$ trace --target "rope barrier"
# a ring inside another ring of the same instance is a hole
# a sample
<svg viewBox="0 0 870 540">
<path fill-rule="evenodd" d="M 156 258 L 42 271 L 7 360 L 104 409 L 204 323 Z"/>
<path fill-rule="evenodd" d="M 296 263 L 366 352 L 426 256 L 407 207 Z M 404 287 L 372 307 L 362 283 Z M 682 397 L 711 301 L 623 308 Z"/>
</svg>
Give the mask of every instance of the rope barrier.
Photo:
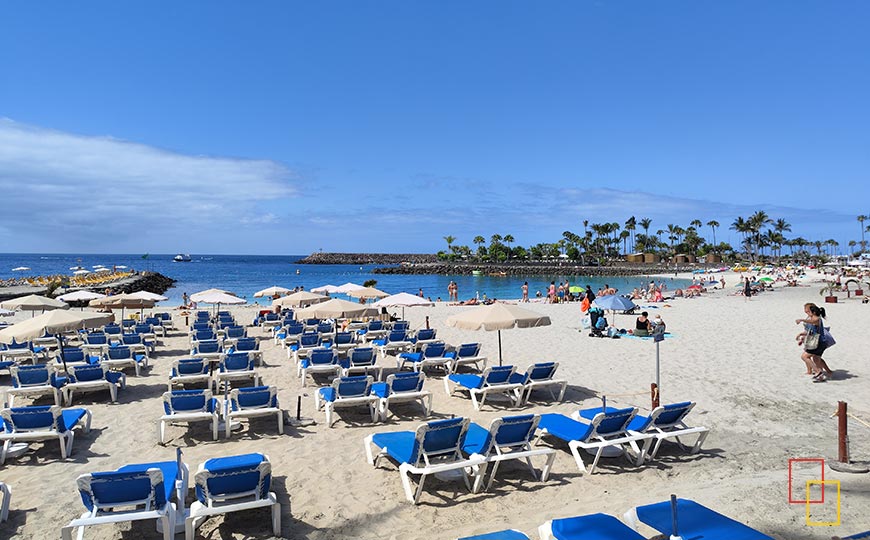
<svg viewBox="0 0 870 540">
<path fill-rule="evenodd" d="M 847 416 L 850 417 L 858 422 L 864 426 L 868 428 L 870 428 L 870 423 L 851 413 L 847 413 Z M 831 418 L 838 416 L 838 411 L 836 411 L 830 415 L 830 419 Z"/>
</svg>

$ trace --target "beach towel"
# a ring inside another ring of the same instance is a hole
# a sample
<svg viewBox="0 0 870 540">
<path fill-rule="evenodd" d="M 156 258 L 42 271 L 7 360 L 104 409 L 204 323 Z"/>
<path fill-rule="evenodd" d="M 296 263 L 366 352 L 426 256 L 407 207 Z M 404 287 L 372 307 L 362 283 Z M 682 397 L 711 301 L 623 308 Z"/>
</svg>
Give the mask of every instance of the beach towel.
<svg viewBox="0 0 870 540">
<path fill-rule="evenodd" d="M 650 341 L 654 339 L 654 336 L 650 335 L 651 336 L 639 336 L 632 334 L 622 334 L 621 337 L 625 338 L 641 340 L 648 340 Z M 668 331 L 664 335 L 665 339 L 671 339 L 677 337 Z"/>
</svg>

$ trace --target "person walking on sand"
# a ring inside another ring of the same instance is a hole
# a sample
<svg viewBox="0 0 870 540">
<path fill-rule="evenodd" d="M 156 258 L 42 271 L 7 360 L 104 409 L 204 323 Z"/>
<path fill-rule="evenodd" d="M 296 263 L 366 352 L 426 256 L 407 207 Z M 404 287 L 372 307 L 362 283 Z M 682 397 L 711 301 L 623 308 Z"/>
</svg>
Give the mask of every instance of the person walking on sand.
<svg viewBox="0 0 870 540">
<path fill-rule="evenodd" d="M 528 292 L 529 286 L 527 280 L 522 286 L 521 288 L 522 292 L 522 302 L 527 303 L 529 302 Z"/>
<path fill-rule="evenodd" d="M 825 382 L 833 373 L 822 356 L 828 345 L 825 340 L 825 332 L 823 319 L 827 316 L 825 310 L 812 303 L 805 303 L 804 308 L 805 318 L 795 320 L 795 324 L 803 324 L 803 331 L 796 336 L 798 345 L 804 347 L 801 357 L 807 368 L 806 375 L 813 375 L 813 382 Z M 817 343 L 810 348 L 806 348 L 808 337 Z M 818 336 L 815 340 L 810 336 Z"/>
<path fill-rule="evenodd" d="M 750 277 L 746 276 L 744 283 L 743 294 L 745 298 L 745 301 L 751 301 L 752 291 Z"/>
</svg>

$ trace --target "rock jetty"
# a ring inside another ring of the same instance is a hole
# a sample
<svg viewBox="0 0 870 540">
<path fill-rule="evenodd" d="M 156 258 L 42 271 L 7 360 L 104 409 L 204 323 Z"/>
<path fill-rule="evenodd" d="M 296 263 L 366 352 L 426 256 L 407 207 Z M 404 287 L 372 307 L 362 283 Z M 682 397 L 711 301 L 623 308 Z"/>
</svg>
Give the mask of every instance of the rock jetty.
<svg viewBox="0 0 870 540">
<path fill-rule="evenodd" d="M 400 254 L 378 253 L 336 253 L 318 252 L 295 262 L 298 264 L 354 264 L 358 265 L 369 264 L 390 264 L 413 263 L 417 264 L 438 262 L 435 254 Z"/>
<path fill-rule="evenodd" d="M 51 296 L 57 296 L 73 291 L 83 289 L 103 293 L 110 288 L 114 294 L 123 293 L 130 293 L 140 291 L 147 291 L 161 294 L 173 286 L 175 280 L 159 273 L 146 271 L 137 273 L 130 277 L 96 286 L 84 287 L 58 287 L 52 291 Z M 0 287 L 0 301 L 19 297 L 31 294 L 45 295 L 48 291 L 48 286 L 32 286 L 20 285 L 11 287 Z"/>
<path fill-rule="evenodd" d="M 467 275 L 475 273 L 492 276 L 581 276 L 633 276 L 690 271 L 694 268 L 690 266 L 644 265 L 590 266 L 577 265 L 570 263 L 539 263 L 484 264 L 464 263 L 451 263 L 438 262 L 434 263 L 410 264 L 402 264 L 395 266 L 376 268 L 372 273 L 381 274 L 416 274 Z"/>
</svg>

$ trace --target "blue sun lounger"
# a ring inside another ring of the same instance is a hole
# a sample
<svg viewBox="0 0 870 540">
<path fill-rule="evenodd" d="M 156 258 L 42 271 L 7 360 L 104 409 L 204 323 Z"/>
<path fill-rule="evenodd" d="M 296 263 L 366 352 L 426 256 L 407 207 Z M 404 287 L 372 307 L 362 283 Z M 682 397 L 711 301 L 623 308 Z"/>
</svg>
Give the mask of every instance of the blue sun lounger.
<svg viewBox="0 0 870 540">
<path fill-rule="evenodd" d="M 62 540 L 72 540 L 72 529 L 82 527 L 78 534 L 80 538 L 86 526 L 156 519 L 161 522 L 164 540 L 172 540 L 175 535 L 176 507 L 171 501 L 174 495 L 179 504 L 178 513 L 184 515 L 184 497 L 187 492 L 188 473 L 185 465 L 174 461 L 127 465 L 115 471 L 90 473 L 79 476 L 76 481 L 82 501 L 88 510 L 61 529 Z"/>
<path fill-rule="evenodd" d="M 846 537 L 841 537 L 840 540 L 870 540 L 870 531 L 865 531 L 867 532 L 859 533 Z"/>
<path fill-rule="evenodd" d="M 84 419 L 83 431 L 88 434 L 91 424 L 91 413 L 86 409 L 80 408 L 62 409 L 58 406 L 32 406 L 28 407 L 7 408 L 0 410 L 0 418 L 2 418 L 2 429 L 0 429 L 0 440 L 4 443 L 0 453 L 0 464 L 4 463 L 12 443 L 26 441 L 36 441 L 56 439 L 60 444 L 61 458 L 65 459 L 71 454 L 74 440 L 74 430 Z"/>
<path fill-rule="evenodd" d="M 614 517 L 603 513 L 598 513 L 587 515 L 551 520 L 539 526 L 539 535 L 541 540 L 646 540 L 644 537 Z"/>
<path fill-rule="evenodd" d="M 468 392 L 475 410 L 480 410 L 483 405 L 488 394 L 493 393 L 500 393 L 507 394 L 511 399 L 513 407 L 519 406 L 522 396 L 523 384 L 515 378 L 515 366 L 492 366 L 485 369 L 481 375 L 465 374 L 450 374 L 444 378 L 444 385 L 447 395 L 451 396 L 457 390 Z"/>
<path fill-rule="evenodd" d="M 683 421 L 695 406 L 695 402 L 683 402 L 656 407 L 648 417 L 637 415 L 628 426 L 629 431 L 652 435 L 657 440 L 648 456 L 651 460 L 656 456 L 663 441 L 667 439 L 675 439 L 680 446 L 685 448 L 679 438 L 690 435 L 698 435 L 695 444 L 688 450 L 691 455 L 699 451 L 709 432 L 709 428 L 703 427 L 689 427 Z"/>
<path fill-rule="evenodd" d="M 691 500 L 683 499 L 677 499 L 677 532 L 682 538 L 690 540 L 773 540 L 773 538 Z M 643 523 L 665 535 L 674 535 L 673 527 L 674 519 L 670 500 L 658 503 L 637 507 L 628 511 L 624 517 L 627 523 L 636 530 L 638 523 Z"/>
<path fill-rule="evenodd" d="M 521 532 L 513 529 L 505 530 L 482 534 L 458 539 L 459 540 L 530 540 L 528 536 Z"/>
<path fill-rule="evenodd" d="M 485 459 L 478 455 L 467 458 L 462 456 L 461 446 L 470 422 L 467 418 L 458 417 L 450 419 L 432 421 L 418 426 L 416 431 L 407 431 L 378 433 L 367 436 L 364 441 L 368 463 L 376 467 L 380 457 L 387 455 L 399 464 L 399 471 L 407 500 L 413 504 L 417 503 L 423 490 L 424 482 L 429 475 L 451 471 L 460 471 L 467 487 L 472 488 L 470 481 L 471 476 L 476 478 Z M 410 475 L 420 475 L 420 480 L 415 492 L 411 485 Z M 378 454 L 373 454 L 373 447 L 378 448 Z"/>
</svg>

